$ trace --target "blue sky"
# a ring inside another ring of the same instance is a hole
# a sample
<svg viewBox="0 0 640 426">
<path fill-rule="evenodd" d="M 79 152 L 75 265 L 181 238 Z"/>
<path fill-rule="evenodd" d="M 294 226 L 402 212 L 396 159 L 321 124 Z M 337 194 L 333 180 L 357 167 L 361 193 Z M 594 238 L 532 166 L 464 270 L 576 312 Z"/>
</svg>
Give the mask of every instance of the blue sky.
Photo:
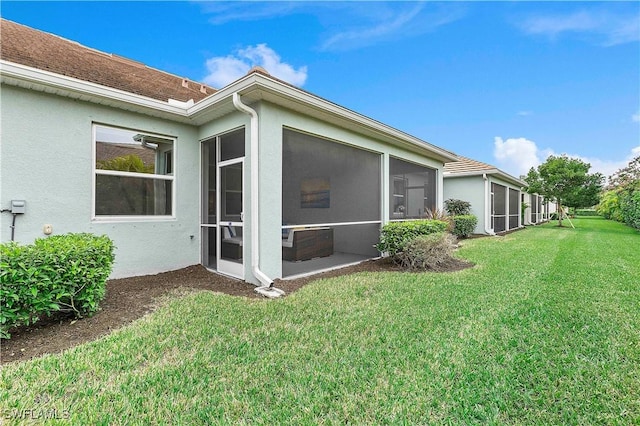
<svg viewBox="0 0 640 426">
<path fill-rule="evenodd" d="M 90 47 L 143 62 L 149 66 L 219 87 L 244 74 L 252 65 L 260 65 L 277 76 L 319 96 L 449 150 L 494 165 L 518 177 L 550 155 L 565 153 L 590 161 L 593 170 L 609 175 L 640 153 L 640 2 L 42 2 L 2 2 L 1 14 L 5 18 L 73 40 Z"/>
</svg>

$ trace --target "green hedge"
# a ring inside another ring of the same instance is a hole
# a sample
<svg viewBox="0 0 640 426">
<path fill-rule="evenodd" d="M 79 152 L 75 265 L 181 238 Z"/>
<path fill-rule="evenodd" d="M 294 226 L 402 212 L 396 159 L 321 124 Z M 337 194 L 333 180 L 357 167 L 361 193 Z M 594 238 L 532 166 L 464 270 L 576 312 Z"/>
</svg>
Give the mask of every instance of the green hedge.
<svg viewBox="0 0 640 426">
<path fill-rule="evenodd" d="M 598 212 L 594 209 L 576 209 L 575 211 L 575 215 L 578 216 L 599 216 Z"/>
<path fill-rule="evenodd" d="M 473 215 L 459 215 L 457 216 L 453 216 L 453 228 L 451 233 L 458 237 L 465 238 L 471 235 L 475 229 L 478 221 L 477 217 Z"/>
<path fill-rule="evenodd" d="M 419 220 L 396 222 L 391 222 L 383 226 L 380 237 L 380 241 L 375 247 L 382 253 L 386 253 L 393 257 L 404 249 L 407 243 L 417 236 L 430 234 L 448 231 L 449 223 L 439 220 L 428 219 L 426 220 Z"/>
<path fill-rule="evenodd" d="M 620 206 L 622 218 L 627 225 L 639 230 L 640 230 L 640 187 L 632 191 L 626 191 L 621 194 L 620 201 Z"/>
<path fill-rule="evenodd" d="M 602 196 L 596 211 L 605 218 L 622 222 L 636 229 L 640 229 L 640 181 L 627 186 L 605 192 Z"/>
<path fill-rule="evenodd" d="M 59 235 L 36 240 L 32 245 L 21 246 L 14 243 L 0 244 L 0 337 L 10 338 L 9 330 L 16 326 L 33 324 L 41 316 L 57 312 L 72 312 L 77 318 L 90 315 L 97 311 L 99 302 L 104 298 L 106 290 L 106 281 L 111 272 L 114 258 L 114 247 L 112 242 L 107 236 L 95 236 L 87 233 Z"/>
</svg>

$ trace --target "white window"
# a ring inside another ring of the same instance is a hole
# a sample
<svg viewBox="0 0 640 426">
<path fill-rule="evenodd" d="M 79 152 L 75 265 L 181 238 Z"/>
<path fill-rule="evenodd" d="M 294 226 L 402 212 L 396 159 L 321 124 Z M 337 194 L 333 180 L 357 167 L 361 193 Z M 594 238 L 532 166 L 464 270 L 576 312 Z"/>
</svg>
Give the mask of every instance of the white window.
<svg viewBox="0 0 640 426">
<path fill-rule="evenodd" d="M 99 218 L 172 217 L 174 210 L 174 178 L 173 174 L 174 164 L 174 139 L 130 130 L 98 125 L 93 127 L 95 158 L 94 217 Z"/>
</svg>

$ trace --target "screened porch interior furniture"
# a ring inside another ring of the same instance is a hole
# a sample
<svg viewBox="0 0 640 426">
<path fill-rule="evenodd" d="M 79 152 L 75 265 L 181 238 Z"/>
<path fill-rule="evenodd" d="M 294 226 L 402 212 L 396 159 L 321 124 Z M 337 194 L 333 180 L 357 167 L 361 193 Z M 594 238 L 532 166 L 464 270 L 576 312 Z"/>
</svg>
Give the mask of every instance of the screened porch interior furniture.
<svg viewBox="0 0 640 426">
<path fill-rule="evenodd" d="M 221 252 L 223 258 L 234 259 L 242 259 L 242 251 L 243 241 L 241 236 L 237 236 L 234 227 L 228 226 L 222 226 L 223 238 L 221 244 Z"/>
<path fill-rule="evenodd" d="M 289 261 L 298 261 L 309 260 L 314 258 L 330 256 L 333 254 L 333 229 L 328 227 L 323 227 L 319 228 L 290 229 L 287 236 L 282 241 L 282 251 L 283 259 Z"/>
</svg>

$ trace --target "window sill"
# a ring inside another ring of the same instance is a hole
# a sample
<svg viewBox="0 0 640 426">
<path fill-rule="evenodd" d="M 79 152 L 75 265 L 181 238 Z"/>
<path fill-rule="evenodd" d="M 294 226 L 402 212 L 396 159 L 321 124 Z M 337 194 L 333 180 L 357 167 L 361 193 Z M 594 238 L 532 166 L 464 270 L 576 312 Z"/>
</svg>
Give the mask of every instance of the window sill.
<svg viewBox="0 0 640 426">
<path fill-rule="evenodd" d="M 91 223 L 116 223 L 139 222 L 167 222 L 176 221 L 176 216 L 98 216 L 91 219 Z"/>
</svg>

